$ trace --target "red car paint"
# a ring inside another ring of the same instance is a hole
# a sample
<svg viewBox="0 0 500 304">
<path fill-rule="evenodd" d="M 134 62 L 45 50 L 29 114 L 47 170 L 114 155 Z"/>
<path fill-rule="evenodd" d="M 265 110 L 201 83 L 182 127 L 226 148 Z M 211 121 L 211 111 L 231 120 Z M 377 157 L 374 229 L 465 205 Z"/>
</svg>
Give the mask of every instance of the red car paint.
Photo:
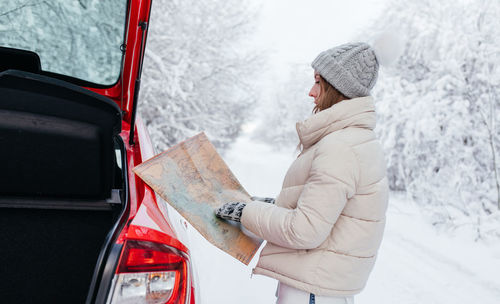
<svg viewBox="0 0 500 304">
<path fill-rule="evenodd" d="M 165 206 L 159 207 L 154 191 L 137 176 L 133 172 L 133 167 L 154 156 L 153 147 L 146 128 L 141 118 L 137 117 L 136 127 L 135 146 L 130 146 L 128 142 L 130 131 L 128 122 L 123 121 L 121 136 L 126 147 L 128 168 L 127 168 L 129 184 L 129 202 L 128 223 L 121 232 L 116 242 L 122 244 L 130 240 L 144 241 L 168 245 L 183 252 L 189 257 L 189 250 L 183 243 L 179 241 L 169 222 L 167 211 Z M 193 278 L 193 274 L 190 271 L 190 304 L 196 303 L 196 283 Z M 118 273 L 118 266 L 115 272 Z"/>
<path fill-rule="evenodd" d="M 121 107 L 125 114 L 122 123 L 122 131 L 120 135 L 125 143 L 128 168 L 127 167 L 129 186 L 129 201 L 128 220 L 127 224 L 121 232 L 116 242 L 122 244 L 129 240 L 146 241 L 168 245 L 185 253 L 189 256 L 189 251 L 186 246 L 179 241 L 169 222 L 165 207 L 160 208 L 153 190 L 133 173 L 133 168 L 144 161 L 154 156 L 154 149 L 146 128 L 141 118 L 137 116 L 134 133 L 135 143 L 132 147 L 129 143 L 130 133 L 131 114 L 133 107 L 133 99 L 135 91 L 135 80 L 139 71 L 139 65 L 143 58 L 139 57 L 145 53 L 141 49 L 141 40 L 143 28 L 138 25 L 142 22 L 149 22 L 151 4 L 151 0 L 130 0 L 128 9 L 126 33 L 126 48 L 122 76 L 118 82 L 112 87 L 103 89 L 88 87 L 88 89 L 112 99 Z M 191 281 L 191 292 L 190 303 L 195 303 L 195 282 Z"/>
<path fill-rule="evenodd" d="M 141 240 L 162 243 L 171 246 L 189 254 L 188 249 L 177 239 L 174 231 L 169 223 L 166 211 L 162 211 L 158 205 L 154 191 L 133 173 L 133 167 L 154 156 L 150 139 L 142 120 L 138 117 L 136 132 L 137 143 L 132 147 L 128 143 L 129 126 L 125 121 L 123 124 L 123 130 L 121 136 L 126 144 L 129 181 L 129 225 L 128 229 L 124 229 L 118 240 L 121 244 L 127 239 Z M 144 148 L 144 153 L 142 153 L 140 148 Z"/>
<path fill-rule="evenodd" d="M 130 0 L 128 10 L 126 32 L 126 49 L 122 74 L 121 79 L 113 87 L 103 89 L 88 87 L 86 88 L 99 94 L 112 99 L 119 105 L 126 114 L 123 120 L 130 124 L 131 117 L 131 113 L 133 106 L 133 99 L 135 88 L 135 80 L 138 73 L 139 65 L 141 61 L 141 42 L 142 28 L 138 25 L 142 22 L 149 22 L 149 18 L 152 0 Z"/>
</svg>

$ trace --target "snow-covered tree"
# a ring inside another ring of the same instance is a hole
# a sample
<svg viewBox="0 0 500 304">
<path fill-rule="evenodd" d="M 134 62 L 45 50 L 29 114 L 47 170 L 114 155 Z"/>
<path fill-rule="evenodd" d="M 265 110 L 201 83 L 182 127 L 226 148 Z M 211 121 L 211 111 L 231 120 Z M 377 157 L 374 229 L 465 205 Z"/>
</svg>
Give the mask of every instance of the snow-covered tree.
<svg viewBox="0 0 500 304">
<path fill-rule="evenodd" d="M 256 130 L 253 135 L 256 140 L 266 142 L 277 148 L 296 146 L 300 143 L 295 128 L 295 122 L 304 120 L 311 114 L 314 107 L 313 99 L 308 97 L 308 93 L 314 81 L 313 75 L 313 71 L 307 63 L 299 63 L 295 64 L 291 64 L 286 71 L 280 70 L 280 76 L 270 76 L 273 80 L 268 82 L 268 88 L 269 92 L 263 92 L 260 107 L 257 111 L 260 115 L 261 120 Z"/>
<path fill-rule="evenodd" d="M 239 134 L 240 128 L 256 98 L 250 83 L 259 61 L 259 57 L 249 44 L 256 12 L 249 5 L 248 1 L 234 0 L 155 0 L 153 4 L 143 71 L 143 81 L 140 100 L 142 104 L 139 108 L 151 132 L 153 141 L 160 151 L 203 130 L 217 147 L 224 148 Z"/>
<path fill-rule="evenodd" d="M 55 0 L 51 1 L 33 0 L 11 0 L 0 3 L 0 45 L 34 51 L 40 56 L 42 70 L 58 73 L 75 77 L 99 84 L 110 85 L 116 82 L 120 74 L 120 69 L 122 53 L 119 47 L 123 44 L 126 10 L 126 0 Z"/>
<path fill-rule="evenodd" d="M 405 53 L 393 67 L 381 70 L 381 76 L 374 92 L 377 101 L 379 134 L 383 142 L 389 164 L 388 171 L 392 189 L 405 190 L 428 211 L 434 225 L 457 228 L 467 227 L 474 229 L 476 238 L 500 234 L 497 227 L 500 220 L 499 157 L 499 127 L 497 123 L 500 109 L 500 18 L 500 2 L 494 0 L 438 1 L 423 0 L 418 2 L 410 1 L 392 1 L 385 14 L 371 29 L 375 31 L 397 27 L 406 41 Z"/>
</svg>

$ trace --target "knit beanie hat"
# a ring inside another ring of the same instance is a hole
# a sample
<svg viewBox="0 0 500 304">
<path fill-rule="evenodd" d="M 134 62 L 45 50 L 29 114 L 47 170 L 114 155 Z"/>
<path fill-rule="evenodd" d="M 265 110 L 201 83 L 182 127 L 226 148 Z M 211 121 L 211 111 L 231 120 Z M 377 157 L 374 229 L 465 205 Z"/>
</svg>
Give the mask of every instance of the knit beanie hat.
<svg viewBox="0 0 500 304">
<path fill-rule="evenodd" d="M 402 50 L 399 50 L 398 39 L 386 34 L 379 37 L 374 43 L 375 49 L 366 43 L 350 43 L 341 45 L 324 51 L 318 55 L 311 65 L 322 77 L 344 95 L 349 98 L 361 97 L 370 95 L 370 91 L 374 86 L 378 78 L 379 62 L 382 64 L 389 64 L 397 58 Z M 387 40 L 393 40 L 393 44 L 388 46 Z"/>
</svg>

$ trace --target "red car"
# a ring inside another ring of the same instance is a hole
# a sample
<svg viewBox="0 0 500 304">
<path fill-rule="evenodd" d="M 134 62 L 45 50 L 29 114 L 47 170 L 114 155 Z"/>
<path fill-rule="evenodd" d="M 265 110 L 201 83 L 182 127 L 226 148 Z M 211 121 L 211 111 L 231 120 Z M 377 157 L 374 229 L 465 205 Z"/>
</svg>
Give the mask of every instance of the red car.
<svg viewBox="0 0 500 304">
<path fill-rule="evenodd" d="M 147 130 L 136 113 L 151 5 L 151 0 L 69 1 L 32 2 L 12 1 L 0 7 L 0 129 L 0 277 L 0 303 L 195 303 L 195 285 L 189 251 L 175 233 L 164 202 L 132 172 L 133 168 L 154 154 Z"/>
</svg>

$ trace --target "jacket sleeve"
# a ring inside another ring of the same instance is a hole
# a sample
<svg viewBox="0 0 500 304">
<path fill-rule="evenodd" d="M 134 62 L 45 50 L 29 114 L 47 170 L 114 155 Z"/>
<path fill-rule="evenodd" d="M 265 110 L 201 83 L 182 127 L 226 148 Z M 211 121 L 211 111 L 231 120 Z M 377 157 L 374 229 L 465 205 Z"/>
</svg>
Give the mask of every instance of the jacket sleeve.
<svg viewBox="0 0 500 304">
<path fill-rule="evenodd" d="M 332 145 L 322 145 L 316 150 L 308 178 L 300 195 L 295 209 L 289 209 L 258 202 L 253 202 L 244 207 L 241 222 L 244 227 L 265 240 L 283 247 L 295 249 L 311 249 L 317 247 L 326 240 L 345 205 L 348 199 L 355 194 L 356 184 L 359 177 L 359 165 L 356 157 L 348 145 L 340 143 Z"/>
</svg>

